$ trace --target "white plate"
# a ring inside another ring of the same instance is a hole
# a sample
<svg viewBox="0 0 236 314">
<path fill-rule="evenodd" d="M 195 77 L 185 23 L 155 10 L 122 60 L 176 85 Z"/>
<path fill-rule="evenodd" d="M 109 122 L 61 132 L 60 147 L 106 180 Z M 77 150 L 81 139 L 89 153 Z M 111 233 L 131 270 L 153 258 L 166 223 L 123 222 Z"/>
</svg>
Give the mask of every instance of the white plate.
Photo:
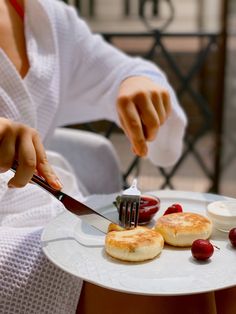
<svg viewBox="0 0 236 314">
<path fill-rule="evenodd" d="M 199 262 L 193 259 L 189 248 L 182 249 L 165 246 L 160 256 L 151 261 L 140 263 L 127 263 L 118 261 L 107 256 L 104 250 L 104 235 L 98 231 L 81 222 L 79 218 L 67 212 L 65 212 L 52 221 L 45 229 L 42 235 L 42 248 L 47 257 L 56 265 L 65 271 L 81 278 L 87 281 L 109 289 L 136 294 L 151 295 L 175 295 L 192 294 L 221 289 L 236 285 L 236 278 L 234 275 L 236 272 L 236 251 L 229 242 L 226 233 L 214 230 L 211 239 L 213 244 L 219 247 L 220 251 L 216 249 L 211 259 L 205 262 Z M 197 212 L 205 215 L 207 204 L 213 201 L 220 200 L 228 198 L 211 194 L 196 193 L 190 192 L 170 191 L 164 190 L 150 193 L 158 196 L 161 200 L 161 208 L 154 218 L 158 218 L 169 205 L 178 202 L 182 204 L 185 211 Z M 108 195 L 106 196 L 97 196 L 93 197 L 89 200 L 88 204 L 112 216 L 117 216 L 116 210 L 112 204 L 115 195 Z"/>
</svg>

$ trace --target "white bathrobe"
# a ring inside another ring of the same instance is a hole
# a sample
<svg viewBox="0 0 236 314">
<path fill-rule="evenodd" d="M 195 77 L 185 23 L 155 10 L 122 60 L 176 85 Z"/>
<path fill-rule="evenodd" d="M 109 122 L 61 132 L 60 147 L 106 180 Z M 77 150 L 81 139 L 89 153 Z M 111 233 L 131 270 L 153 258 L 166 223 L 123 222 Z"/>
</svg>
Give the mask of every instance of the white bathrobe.
<svg viewBox="0 0 236 314">
<path fill-rule="evenodd" d="M 107 44 L 99 35 L 92 35 L 86 24 L 79 18 L 74 10 L 61 2 L 53 0 L 26 0 L 25 15 L 25 29 L 27 49 L 30 67 L 26 77 L 22 79 L 3 51 L 0 48 L 0 116 L 24 123 L 38 130 L 45 144 L 52 134 L 55 128 L 62 125 L 105 119 L 119 123 L 115 107 L 116 98 L 118 87 L 122 80 L 129 76 L 138 75 L 145 75 L 166 88 L 170 90 L 173 109 L 171 116 L 159 132 L 157 139 L 149 145 L 149 151 L 148 156 L 153 163 L 160 166 L 168 166 L 174 164 L 181 154 L 183 136 L 186 123 L 186 118 L 176 99 L 175 95 L 162 72 L 153 64 L 137 58 L 131 58 Z M 49 262 L 41 252 L 40 243 L 40 237 L 43 226 L 64 209 L 60 203 L 43 191 L 32 185 L 28 185 L 22 189 L 7 189 L 7 182 L 12 175 L 10 171 L 0 175 L 0 313 L 8 314 L 19 313 L 74 313 L 79 297 L 82 284 L 82 280 L 73 277 L 60 270 Z M 76 186 L 69 193 L 82 199 L 82 195 Z M 63 170 L 57 169 L 63 181 Z"/>
</svg>

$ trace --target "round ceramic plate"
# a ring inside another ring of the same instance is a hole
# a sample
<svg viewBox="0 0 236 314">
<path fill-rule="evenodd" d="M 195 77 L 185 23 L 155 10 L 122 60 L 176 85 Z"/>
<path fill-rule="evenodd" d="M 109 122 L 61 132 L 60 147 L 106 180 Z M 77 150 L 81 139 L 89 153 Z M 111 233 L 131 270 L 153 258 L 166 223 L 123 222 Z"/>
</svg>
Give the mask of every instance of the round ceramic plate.
<svg viewBox="0 0 236 314">
<path fill-rule="evenodd" d="M 226 233 L 214 230 L 211 239 L 212 243 L 219 247 L 208 261 L 200 262 L 193 259 L 189 248 L 177 248 L 166 245 L 158 257 L 150 261 L 139 263 L 120 262 L 108 256 L 104 249 L 104 241 L 105 235 L 84 223 L 76 216 L 66 211 L 53 220 L 44 230 L 41 241 L 43 250 L 47 257 L 57 266 L 67 272 L 97 285 L 118 291 L 147 295 L 178 295 L 199 293 L 221 289 L 236 285 L 236 261 L 236 250 L 230 244 Z M 208 204 L 213 201 L 227 199 L 226 197 L 210 194 L 164 190 L 149 193 L 158 196 L 161 200 L 161 208 L 154 218 L 157 219 L 170 204 L 181 203 L 184 211 L 200 213 L 206 216 L 206 209 Z M 115 195 L 94 196 L 88 200 L 87 204 L 113 218 L 117 218 L 117 212 L 112 203 L 115 199 Z"/>
</svg>

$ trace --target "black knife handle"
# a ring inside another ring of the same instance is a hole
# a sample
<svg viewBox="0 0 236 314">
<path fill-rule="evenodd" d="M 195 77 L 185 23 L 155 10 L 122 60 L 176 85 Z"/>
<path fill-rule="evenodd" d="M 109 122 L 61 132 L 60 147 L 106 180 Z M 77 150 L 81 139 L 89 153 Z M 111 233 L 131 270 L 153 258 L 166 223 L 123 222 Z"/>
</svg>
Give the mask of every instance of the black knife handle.
<svg viewBox="0 0 236 314">
<path fill-rule="evenodd" d="M 34 174 L 32 178 L 31 177 L 31 181 L 35 183 L 45 190 L 52 194 L 55 197 L 59 200 L 63 197 L 64 193 L 59 190 L 57 190 L 50 186 L 45 179 L 35 174 Z M 16 172 L 18 166 L 18 162 L 15 160 L 12 165 L 11 170 L 14 172 Z"/>
</svg>

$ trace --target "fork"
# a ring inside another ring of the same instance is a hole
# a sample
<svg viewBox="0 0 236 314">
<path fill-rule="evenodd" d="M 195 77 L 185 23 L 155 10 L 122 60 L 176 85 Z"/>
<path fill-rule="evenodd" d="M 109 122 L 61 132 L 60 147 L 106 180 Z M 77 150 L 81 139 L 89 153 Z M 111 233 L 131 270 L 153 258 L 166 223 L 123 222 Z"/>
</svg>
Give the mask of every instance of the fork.
<svg viewBox="0 0 236 314">
<path fill-rule="evenodd" d="M 127 229 L 135 228 L 138 224 L 139 208 L 141 192 L 138 190 L 137 185 L 137 179 L 134 179 L 130 187 L 122 192 L 122 195 L 120 196 L 119 213 L 119 221 L 121 226 Z"/>
</svg>

